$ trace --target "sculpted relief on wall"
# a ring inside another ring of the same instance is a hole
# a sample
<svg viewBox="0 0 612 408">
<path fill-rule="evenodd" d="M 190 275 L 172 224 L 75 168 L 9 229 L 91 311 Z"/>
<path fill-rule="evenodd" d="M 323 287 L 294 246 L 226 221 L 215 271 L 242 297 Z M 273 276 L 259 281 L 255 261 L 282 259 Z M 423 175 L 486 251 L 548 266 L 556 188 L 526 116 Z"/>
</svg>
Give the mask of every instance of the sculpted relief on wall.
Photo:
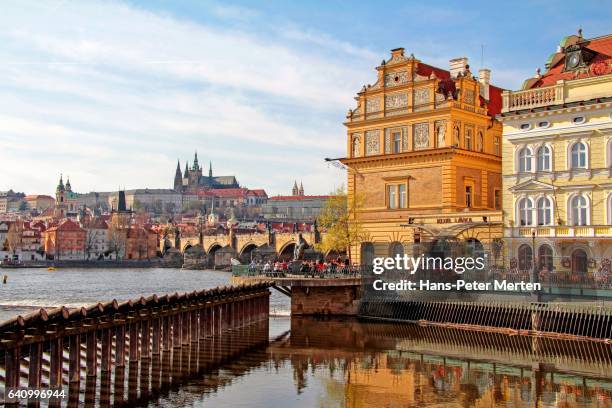
<svg viewBox="0 0 612 408">
<path fill-rule="evenodd" d="M 419 123 L 413 125 L 413 145 L 415 150 L 425 149 L 429 147 L 429 123 Z"/>
<path fill-rule="evenodd" d="M 369 155 L 375 155 L 380 153 L 380 144 L 379 140 L 380 138 L 380 130 L 371 130 L 365 132 L 365 152 L 366 156 Z"/>
</svg>

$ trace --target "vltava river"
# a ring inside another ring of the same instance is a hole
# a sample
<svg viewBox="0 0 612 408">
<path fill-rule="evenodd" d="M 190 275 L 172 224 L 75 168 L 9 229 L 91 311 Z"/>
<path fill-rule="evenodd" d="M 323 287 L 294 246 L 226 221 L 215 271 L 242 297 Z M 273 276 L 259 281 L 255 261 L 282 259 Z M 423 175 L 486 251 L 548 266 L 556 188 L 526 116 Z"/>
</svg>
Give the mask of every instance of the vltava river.
<svg viewBox="0 0 612 408">
<path fill-rule="evenodd" d="M 173 350 L 167 361 L 154 361 L 145 369 L 152 374 L 148 379 L 132 378 L 131 370 L 125 373 L 128 387 L 120 390 L 124 404 L 157 407 L 494 407 L 612 407 L 612 344 L 594 344 L 427 327 L 405 324 L 400 325 L 352 319 L 321 318 L 275 317 L 255 328 L 245 328 L 224 338 L 209 340 L 193 350 Z M 8 277 L 8 282 L 0 288 L 0 306 L 2 319 L 40 307 L 65 305 L 75 307 L 115 298 L 120 301 L 141 296 L 189 291 L 229 284 L 230 274 L 225 272 L 160 269 L 61 269 L 53 272 L 42 269 L 2 270 Z M 271 306 L 278 316 L 289 311 L 289 299 L 273 291 Z"/>
<path fill-rule="evenodd" d="M 77 307 L 114 299 L 121 301 L 156 294 L 160 295 L 187 292 L 226 285 L 230 285 L 231 273 L 216 271 L 202 271 L 160 268 L 106 269 L 90 268 L 68 268 L 49 271 L 45 268 L 0 269 L 0 274 L 8 276 L 7 284 L 0 284 L 0 321 L 17 315 L 28 313 L 37 308 L 62 306 Z M 274 290 L 271 300 L 271 309 L 273 314 L 288 315 L 290 310 L 290 304 L 287 297 Z"/>
</svg>

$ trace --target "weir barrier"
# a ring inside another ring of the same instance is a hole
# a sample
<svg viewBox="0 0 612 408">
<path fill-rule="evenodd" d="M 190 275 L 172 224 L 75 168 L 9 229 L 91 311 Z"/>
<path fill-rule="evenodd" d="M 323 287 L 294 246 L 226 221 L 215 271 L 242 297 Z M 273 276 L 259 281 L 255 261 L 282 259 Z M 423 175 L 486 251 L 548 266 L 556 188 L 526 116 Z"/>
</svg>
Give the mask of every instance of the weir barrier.
<svg viewBox="0 0 612 408">
<path fill-rule="evenodd" d="M 115 300 L 76 309 L 61 307 L 49 310 L 43 309 L 25 316 L 19 316 L 0 324 L 0 382 L 3 386 L 0 397 L 7 405 L 24 403 L 23 394 L 16 394 L 14 390 L 35 389 L 64 390 L 64 394 L 48 400 L 49 407 L 58 407 L 67 401 L 67 406 L 95 405 L 96 397 L 102 405 L 111 404 L 118 406 L 130 403 L 184 376 L 185 372 L 196 372 L 206 365 L 223 361 L 249 347 L 268 341 L 267 327 L 269 314 L 269 282 L 261 282 L 256 284 L 225 287 L 180 294 L 144 297 L 119 303 Z M 38 406 L 41 398 L 30 398 L 28 406 Z M 263 325 L 265 329 L 252 334 Z M 126 379 L 126 364 L 129 373 Z"/>
</svg>

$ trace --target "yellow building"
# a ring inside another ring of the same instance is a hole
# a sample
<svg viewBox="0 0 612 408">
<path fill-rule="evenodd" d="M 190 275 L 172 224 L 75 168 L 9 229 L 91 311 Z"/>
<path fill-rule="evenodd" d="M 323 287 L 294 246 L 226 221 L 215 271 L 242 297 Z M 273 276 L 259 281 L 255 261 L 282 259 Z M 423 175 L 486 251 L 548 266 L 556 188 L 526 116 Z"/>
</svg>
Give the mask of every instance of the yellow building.
<svg viewBox="0 0 612 408">
<path fill-rule="evenodd" d="M 356 214 L 367 235 L 360 248 L 352 248 L 355 262 L 368 263 L 373 256 L 387 256 L 419 250 L 413 244 L 435 241 L 439 239 L 468 240 L 478 246 L 501 236 L 501 124 L 494 119 L 501 109 L 501 89 L 490 84 L 490 70 L 481 69 L 476 79 L 471 73 L 466 58 L 451 59 L 449 71 L 422 63 L 413 56 L 405 56 L 402 48 L 391 50 L 391 57 L 376 68 L 378 77 L 373 85 L 364 86 L 356 96 L 357 106 L 347 114 L 347 157 L 340 160 L 348 167 L 348 197 L 363 196 L 363 202 Z"/>
<path fill-rule="evenodd" d="M 546 64 L 546 72 L 526 80 L 521 91 L 504 92 L 502 114 L 498 117 L 503 123 L 503 209 L 505 220 L 506 253 L 510 259 L 510 267 L 522 270 L 532 270 L 534 252 L 539 270 L 571 271 L 577 273 L 608 271 L 612 254 L 612 92 L 612 35 L 589 39 L 582 38 L 580 33 L 565 38 Z"/>
</svg>

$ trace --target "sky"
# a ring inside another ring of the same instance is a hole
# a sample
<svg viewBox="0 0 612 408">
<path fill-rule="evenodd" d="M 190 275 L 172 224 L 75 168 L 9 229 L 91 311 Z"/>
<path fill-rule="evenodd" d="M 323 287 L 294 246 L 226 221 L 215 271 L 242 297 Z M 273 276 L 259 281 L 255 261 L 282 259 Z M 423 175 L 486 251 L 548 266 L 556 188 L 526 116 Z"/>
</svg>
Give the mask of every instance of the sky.
<svg viewBox="0 0 612 408">
<path fill-rule="evenodd" d="M 467 55 L 473 72 L 484 66 L 491 69 L 493 84 L 515 90 L 543 64 L 563 37 L 575 33 L 580 26 L 586 38 L 608 34 L 612 25 L 612 9 L 608 1 L 555 2 L 547 1 L 514 2 L 474 1 L 427 2 L 397 1 L 314 1 L 304 2 L 270 1 L 151 0 L 147 1 L 3 0 L 0 23 L 0 190 L 12 189 L 30 194 L 53 194 L 60 175 L 69 176 L 74 191 L 113 191 L 119 188 L 172 188 L 177 158 L 184 169 L 186 159 L 191 163 L 196 149 L 205 174 L 211 161 L 214 175 L 235 175 L 243 187 L 266 189 L 269 195 L 288 194 L 295 180 L 303 182 L 306 194 L 326 194 L 345 183 L 345 172 L 322 160 L 326 157 L 344 157 L 346 145 L 345 115 L 362 85 L 376 82 L 375 66 L 388 57 L 390 49 L 403 47 L 423 62 L 447 68 L 449 59 Z"/>
</svg>

